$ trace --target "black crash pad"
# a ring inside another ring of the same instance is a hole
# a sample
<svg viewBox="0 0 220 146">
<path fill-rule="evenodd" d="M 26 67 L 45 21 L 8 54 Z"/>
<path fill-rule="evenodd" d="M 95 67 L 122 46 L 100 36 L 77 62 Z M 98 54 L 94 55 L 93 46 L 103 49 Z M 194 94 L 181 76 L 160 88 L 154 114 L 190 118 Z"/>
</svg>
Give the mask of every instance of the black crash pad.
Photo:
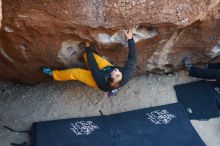
<svg viewBox="0 0 220 146">
<path fill-rule="evenodd" d="M 169 146 L 173 145 L 178 146 L 185 146 L 190 145 L 197 146 L 201 146 L 205 145 L 204 143 L 194 129 L 191 124 L 181 105 L 177 103 L 173 104 L 143 109 L 121 113 L 107 116 L 101 116 L 81 118 L 77 118 L 60 120 L 41 122 L 37 122 L 33 124 L 33 138 L 34 146 Z"/>
<path fill-rule="evenodd" d="M 214 94 L 215 100 L 217 104 L 219 111 L 220 109 L 220 87 L 219 82 L 214 81 L 210 81 L 207 83 L 209 83 L 211 87 Z"/>
<path fill-rule="evenodd" d="M 177 98 L 179 103 L 181 103 L 185 109 L 186 113 L 187 112 L 189 119 L 198 119 L 198 120 L 214 118 L 214 117 L 218 117 L 219 115 L 218 109 L 214 94 L 213 90 L 208 82 L 204 80 L 200 80 L 200 81 L 193 82 L 179 85 L 174 86 L 174 88 L 176 92 Z"/>
</svg>

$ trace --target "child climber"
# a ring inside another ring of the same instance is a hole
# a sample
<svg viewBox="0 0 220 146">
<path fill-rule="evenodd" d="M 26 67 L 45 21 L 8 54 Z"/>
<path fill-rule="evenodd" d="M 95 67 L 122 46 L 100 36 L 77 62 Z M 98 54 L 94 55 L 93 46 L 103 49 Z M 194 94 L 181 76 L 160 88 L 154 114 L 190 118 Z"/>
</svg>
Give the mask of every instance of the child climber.
<svg viewBox="0 0 220 146">
<path fill-rule="evenodd" d="M 129 47 L 128 59 L 124 67 L 117 67 L 108 62 L 108 61 L 97 54 L 91 49 L 89 43 L 85 43 L 85 51 L 83 56 L 85 61 L 88 66 L 88 70 L 79 68 L 72 68 L 64 70 L 52 70 L 48 67 L 43 67 L 41 71 L 47 75 L 52 76 L 54 80 L 61 81 L 76 80 L 82 82 L 87 85 L 94 88 L 104 90 L 102 91 L 109 92 L 109 96 L 114 95 L 119 91 L 117 89 L 121 87 L 127 83 L 131 78 L 133 73 L 134 73 L 136 67 L 137 57 L 136 49 L 134 40 L 133 39 L 133 33 L 131 28 L 128 29 L 130 30 L 124 30 L 124 33 L 128 40 L 128 49 Z"/>
</svg>

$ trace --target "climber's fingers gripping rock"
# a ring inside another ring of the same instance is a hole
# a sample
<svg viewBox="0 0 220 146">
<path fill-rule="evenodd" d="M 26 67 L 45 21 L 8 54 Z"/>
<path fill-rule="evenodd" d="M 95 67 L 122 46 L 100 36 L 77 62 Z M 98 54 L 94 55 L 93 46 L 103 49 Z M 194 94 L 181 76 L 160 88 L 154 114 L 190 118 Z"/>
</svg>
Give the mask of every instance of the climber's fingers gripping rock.
<svg viewBox="0 0 220 146">
<path fill-rule="evenodd" d="M 123 30 L 124 33 L 128 40 L 131 39 L 132 39 L 133 35 L 133 30 L 131 26 L 129 29 L 127 29 Z"/>
<path fill-rule="evenodd" d="M 85 47 L 90 47 L 90 44 L 87 40 L 85 43 Z"/>
</svg>

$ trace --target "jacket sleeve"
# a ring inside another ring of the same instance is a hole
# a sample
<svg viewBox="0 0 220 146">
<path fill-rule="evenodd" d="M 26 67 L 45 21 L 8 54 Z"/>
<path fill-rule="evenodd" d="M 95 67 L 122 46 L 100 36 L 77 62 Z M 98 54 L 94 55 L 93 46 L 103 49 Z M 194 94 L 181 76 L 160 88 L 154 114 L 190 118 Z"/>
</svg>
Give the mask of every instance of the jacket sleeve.
<svg viewBox="0 0 220 146">
<path fill-rule="evenodd" d="M 89 68 L 92 73 L 93 77 L 100 89 L 104 90 L 105 92 L 106 83 L 104 73 L 100 70 L 98 65 L 95 59 L 93 52 L 90 48 L 86 48 L 87 57 Z"/>
<path fill-rule="evenodd" d="M 133 38 L 131 39 L 129 39 L 128 42 L 128 46 L 129 50 L 128 55 L 128 59 L 125 65 L 122 70 L 123 79 L 122 82 L 123 85 L 127 83 L 131 78 L 136 68 L 137 59 L 137 55 L 135 43 Z"/>
</svg>

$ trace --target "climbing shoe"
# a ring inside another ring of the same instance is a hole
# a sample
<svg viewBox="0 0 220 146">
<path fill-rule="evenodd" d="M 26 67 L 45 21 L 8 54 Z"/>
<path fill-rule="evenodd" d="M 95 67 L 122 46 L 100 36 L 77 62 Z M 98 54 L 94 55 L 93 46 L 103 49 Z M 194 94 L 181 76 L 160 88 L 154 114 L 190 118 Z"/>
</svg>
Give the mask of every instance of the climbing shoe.
<svg viewBox="0 0 220 146">
<path fill-rule="evenodd" d="M 183 60 L 183 63 L 188 71 L 192 68 L 193 65 L 192 65 L 190 56 L 185 56 Z"/>
<path fill-rule="evenodd" d="M 52 76 L 52 70 L 48 67 L 42 67 L 42 72 L 47 75 L 50 76 Z"/>
</svg>

